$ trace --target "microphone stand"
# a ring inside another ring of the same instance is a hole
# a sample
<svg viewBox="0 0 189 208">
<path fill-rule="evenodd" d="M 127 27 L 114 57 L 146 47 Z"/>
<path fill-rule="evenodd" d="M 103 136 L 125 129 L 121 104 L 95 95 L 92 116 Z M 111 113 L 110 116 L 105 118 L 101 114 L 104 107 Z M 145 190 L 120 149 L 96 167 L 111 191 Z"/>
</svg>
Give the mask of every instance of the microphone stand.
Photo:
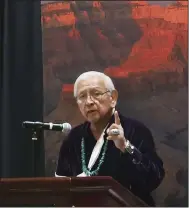
<svg viewBox="0 0 189 208">
<path fill-rule="evenodd" d="M 36 167 L 37 165 L 36 160 L 37 162 L 36 153 L 36 143 L 38 139 L 37 134 L 38 133 L 36 129 L 32 129 L 32 167 L 33 177 L 37 177 L 37 169 Z"/>
</svg>

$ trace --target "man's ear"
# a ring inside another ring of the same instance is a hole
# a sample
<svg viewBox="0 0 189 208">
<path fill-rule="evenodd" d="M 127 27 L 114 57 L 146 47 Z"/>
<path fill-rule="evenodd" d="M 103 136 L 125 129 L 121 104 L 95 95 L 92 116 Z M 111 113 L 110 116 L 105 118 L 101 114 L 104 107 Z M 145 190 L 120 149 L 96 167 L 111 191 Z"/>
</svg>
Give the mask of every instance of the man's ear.
<svg viewBox="0 0 189 208">
<path fill-rule="evenodd" d="M 112 101 L 111 102 L 111 106 L 114 108 L 116 106 L 118 98 L 118 91 L 117 90 L 113 90 L 111 94 Z"/>
</svg>

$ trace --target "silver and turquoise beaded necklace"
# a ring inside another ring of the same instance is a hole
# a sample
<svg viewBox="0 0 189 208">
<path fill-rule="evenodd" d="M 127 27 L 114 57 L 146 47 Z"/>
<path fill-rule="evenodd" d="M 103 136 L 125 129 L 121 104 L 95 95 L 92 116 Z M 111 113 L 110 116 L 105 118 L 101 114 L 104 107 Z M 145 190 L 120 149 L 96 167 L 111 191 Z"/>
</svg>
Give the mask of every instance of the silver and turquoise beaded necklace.
<svg viewBox="0 0 189 208">
<path fill-rule="evenodd" d="M 85 151 L 85 147 L 84 138 L 82 138 L 81 145 L 81 153 L 82 167 L 82 171 L 88 176 L 93 176 L 98 175 L 98 173 L 104 161 L 107 149 L 108 142 L 107 138 L 106 140 L 103 148 L 101 159 L 100 157 L 98 165 L 96 169 L 92 171 L 88 170 L 87 166 L 86 165 Z"/>
</svg>

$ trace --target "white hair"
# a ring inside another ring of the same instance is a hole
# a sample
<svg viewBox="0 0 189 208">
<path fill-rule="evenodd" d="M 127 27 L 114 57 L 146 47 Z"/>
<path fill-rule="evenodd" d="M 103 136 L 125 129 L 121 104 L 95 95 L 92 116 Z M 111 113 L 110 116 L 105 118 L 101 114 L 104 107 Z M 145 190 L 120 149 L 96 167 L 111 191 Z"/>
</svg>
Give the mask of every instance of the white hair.
<svg viewBox="0 0 189 208">
<path fill-rule="evenodd" d="M 78 83 L 82 80 L 85 80 L 89 78 L 98 76 L 98 77 L 102 78 L 102 79 L 104 82 L 105 86 L 107 89 L 108 90 L 111 92 L 114 90 L 115 90 L 115 89 L 112 79 L 108 76 L 103 73 L 96 71 L 87 71 L 89 72 L 85 72 L 80 75 L 76 80 L 74 84 L 74 97 L 78 96 L 77 95 L 77 87 Z"/>
</svg>

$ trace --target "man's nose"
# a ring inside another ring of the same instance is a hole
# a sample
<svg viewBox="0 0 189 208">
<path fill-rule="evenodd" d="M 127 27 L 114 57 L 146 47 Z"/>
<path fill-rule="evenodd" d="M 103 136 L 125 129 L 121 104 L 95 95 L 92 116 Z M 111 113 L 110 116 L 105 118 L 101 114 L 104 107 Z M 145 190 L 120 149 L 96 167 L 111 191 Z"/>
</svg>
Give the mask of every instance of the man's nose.
<svg viewBox="0 0 189 208">
<path fill-rule="evenodd" d="M 91 95 L 89 94 L 88 93 L 86 100 L 86 104 L 93 104 L 94 102 L 94 100 L 93 100 Z"/>
</svg>

